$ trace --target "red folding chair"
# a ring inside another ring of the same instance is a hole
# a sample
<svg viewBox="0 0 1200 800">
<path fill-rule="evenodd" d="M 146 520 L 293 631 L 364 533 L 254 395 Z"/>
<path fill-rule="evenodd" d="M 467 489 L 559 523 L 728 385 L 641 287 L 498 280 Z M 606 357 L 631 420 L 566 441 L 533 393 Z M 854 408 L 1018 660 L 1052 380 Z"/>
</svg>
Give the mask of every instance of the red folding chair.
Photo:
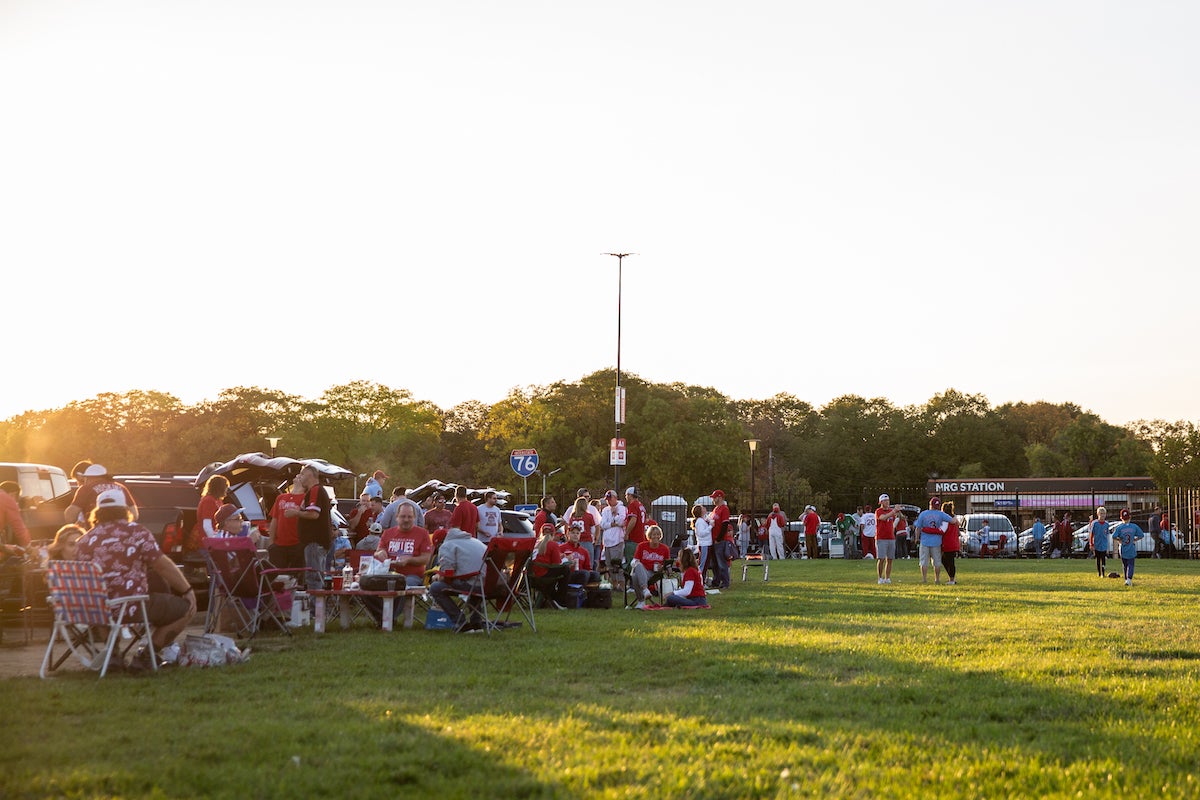
<svg viewBox="0 0 1200 800">
<path fill-rule="evenodd" d="M 511 626 L 510 618 L 514 609 L 518 609 L 535 633 L 536 629 L 533 610 L 533 601 L 528 574 L 537 537 L 527 536 L 494 536 L 489 542 L 484 557 L 484 567 L 478 575 L 471 577 L 471 590 L 463 595 L 470 606 L 479 609 L 489 636 L 493 629 Z M 463 614 L 464 625 L 469 622 L 470 614 Z"/>
<path fill-rule="evenodd" d="M 206 618 L 205 631 L 212 632 L 216 627 L 223 609 L 229 609 L 237 620 L 238 634 L 252 637 L 258 633 L 264 619 L 272 622 L 289 637 L 291 633 L 283 613 L 283 608 L 290 608 L 290 597 L 287 592 L 277 594 L 273 584 L 282 576 L 292 576 L 300 586 L 308 569 L 300 568 L 281 569 L 263 568 L 254 543 L 247 537 L 209 537 L 204 540 L 203 549 L 209 572 L 210 582 L 209 606 Z"/>
<path fill-rule="evenodd" d="M 114 655 L 123 662 L 124 657 L 135 645 L 144 644 L 150 655 L 149 662 L 156 672 L 157 666 L 146 609 L 147 595 L 135 595 L 110 600 L 100 567 L 91 561 L 54 561 L 49 564 L 46 577 L 54 613 L 54 625 L 39 673 L 43 679 L 73 654 L 86 669 L 97 670 L 103 678 Z M 65 651 L 56 658 L 54 654 L 55 645 L 60 642 L 65 646 Z M 120 645 L 123 629 L 132 633 L 124 646 Z"/>
</svg>

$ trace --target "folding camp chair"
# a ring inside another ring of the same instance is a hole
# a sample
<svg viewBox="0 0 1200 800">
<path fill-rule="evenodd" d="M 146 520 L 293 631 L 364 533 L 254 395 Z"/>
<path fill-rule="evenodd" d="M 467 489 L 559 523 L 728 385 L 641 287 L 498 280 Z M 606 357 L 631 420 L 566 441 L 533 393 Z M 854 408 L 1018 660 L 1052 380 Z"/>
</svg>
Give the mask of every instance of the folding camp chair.
<svg viewBox="0 0 1200 800">
<path fill-rule="evenodd" d="M 287 574 L 301 582 L 306 569 L 301 568 L 279 569 L 264 569 L 257 556 L 257 551 L 252 541 L 246 537 L 219 538 L 210 536 L 204 540 L 204 553 L 210 577 L 209 606 L 204 630 L 211 632 L 215 630 L 223 609 L 230 609 L 236 621 L 238 635 L 256 636 L 264 619 L 272 621 L 287 635 L 292 635 L 282 611 L 292 603 L 286 593 L 276 594 L 272 583 Z"/>
<path fill-rule="evenodd" d="M 135 595 L 110 600 L 100 567 L 91 561 L 54 561 L 49 564 L 46 576 L 54 613 L 54 625 L 39 673 L 43 679 L 73 654 L 85 668 L 99 671 L 99 676 L 104 677 L 114 656 L 122 663 L 126 654 L 138 644 L 144 644 L 149 653 L 152 669 L 157 670 L 146 607 L 149 595 Z M 60 640 L 66 649 L 56 659 L 53 649 Z M 123 646 L 122 642 L 123 630 L 131 634 Z"/>
<path fill-rule="evenodd" d="M 463 595 L 468 604 L 479 610 L 489 635 L 493 629 L 507 626 L 514 608 L 520 611 L 532 630 L 536 632 L 532 594 L 527 574 L 537 538 L 529 536 L 494 536 L 488 543 L 484 558 L 484 566 L 480 573 L 470 577 L 471 589 Z M 463 614 L 464 625 L 469 621 L 470 615 Z"/>
</svg>

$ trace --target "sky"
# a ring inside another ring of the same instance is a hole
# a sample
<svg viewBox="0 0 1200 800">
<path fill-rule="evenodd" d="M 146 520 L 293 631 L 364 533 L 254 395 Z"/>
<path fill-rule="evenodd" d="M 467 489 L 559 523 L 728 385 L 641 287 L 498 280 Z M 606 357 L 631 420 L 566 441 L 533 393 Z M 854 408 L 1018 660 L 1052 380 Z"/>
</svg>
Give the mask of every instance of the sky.
<svg viewBox="0 0 1200 800">
<path fill-rule="evenodd" d="M 329 386 L 370 379 L 446 408 L 470 399 L 494 404 L 513 388 L 575 380 L 616 363 L 619 281 L 622 371 L 652 382 L 709 385 L 735 399 L 763 399 L 784 391 L 819 407 L 847 393 L 918 405 L 948 388 L 1002 402 L 1073 402 L 1117 425 L 1139 419 L 1199 420 L 1195 315 L 1200 255 L 1200 4 L 1189 2 L 852 1 L 848 2 L 403 2 L 399 0 L 209 0 L 202 2 L 0 0 L 0 258 L 13 370 L 0 393 L 0 419 L 113 392 L 153 389 L 195 404 L 231 387 L 258 386 L 316 399 Z"/>
</svg>

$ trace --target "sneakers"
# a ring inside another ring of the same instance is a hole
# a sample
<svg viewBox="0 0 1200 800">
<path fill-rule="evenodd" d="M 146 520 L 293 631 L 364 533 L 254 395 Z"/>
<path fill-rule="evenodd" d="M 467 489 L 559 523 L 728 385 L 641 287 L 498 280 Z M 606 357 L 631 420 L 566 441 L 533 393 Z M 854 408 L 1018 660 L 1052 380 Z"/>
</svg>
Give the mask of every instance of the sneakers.
<svg viewBox="0 0 1200 800">
<path fill-rule="evenodd" d="M 884 578 L 880 577 L 881 578 L 877 578 L 877 584 L 882 586 L 885 582 Z"/>
<path fill-rule="evenodd" d="M 1132 583 L 1131 579 L 1126 579 L 1125 581 L 1125 585 L 1127 586 L 1131 586 L 1133 584 Z"/>
<path fill-rule="evenodd" d="M 957 585 L 955 580 L 949 580 L 948 582 L 947 580 L 947 585 Z"/>
<path fill-rule="evenodd" d="M 639 602 L 633 607 L 638 610 L 643 610 L 647 608 L 647 604 L 644 602 Z"/>
<path fill-rule="evenodd" d="M 883 581 L 884 584 L 891 584 L 892 580 L 889 578 L 884 578 Z"/>
<path fill-rule="evenodd" d="M 709 594 L 718 595 L 721 593 L 720 589 L 714 588 L 709 588 L 706 593 Z"/>
</svg>

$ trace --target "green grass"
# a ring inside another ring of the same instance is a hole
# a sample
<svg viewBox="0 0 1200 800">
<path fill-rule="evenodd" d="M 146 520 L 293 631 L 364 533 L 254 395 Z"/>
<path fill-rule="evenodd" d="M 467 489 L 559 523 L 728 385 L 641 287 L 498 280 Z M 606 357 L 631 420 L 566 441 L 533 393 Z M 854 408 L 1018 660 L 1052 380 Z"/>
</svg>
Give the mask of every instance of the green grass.
<svg viewBox="0 0 1200 800">
<path fill-rule="evenodd" d="M 920 585 L 915 560 L 898 562 L 893 586 L 876 586 L 873 562 L 786 562 L 773 565 L 768 584 L 758 570 L 716 598 L 711 611 L 543 611 L 536 634 L 524 629 L 488 637 L 405 630 L 390 636 L 366 628 L 256 641 L 250 663 L 230 668 L 178 670 L 147 678 L 65 673 L 53 679 L 0 680 L 5 721 L 0 738 L 0 797 L 424 797 L 459 798 L 642 797 L 646 798 L 771 797 L 1195 797 L 1200 795 L 1200 718 L 1196 697 L 1200 667 L 1200 562 L 1139 561 L 1136 587 L 1097 578 L 1086 561 L 967 561 L 957 587 Z"/>
</svg>

